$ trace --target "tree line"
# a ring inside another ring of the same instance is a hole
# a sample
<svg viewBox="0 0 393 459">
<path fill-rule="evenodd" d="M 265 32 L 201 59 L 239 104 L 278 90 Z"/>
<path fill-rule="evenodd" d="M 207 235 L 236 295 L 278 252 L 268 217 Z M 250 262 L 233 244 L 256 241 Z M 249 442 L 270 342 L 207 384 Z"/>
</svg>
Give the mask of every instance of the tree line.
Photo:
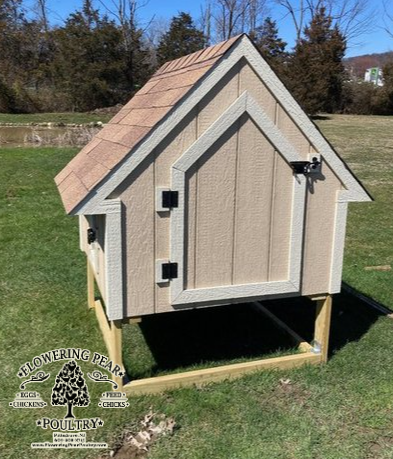
<svg viewBox="0 0 393 459">
<path fill-rule="evenodd" d="M 26 10 L 23 0 L 0 0 L 0 112 L 23 113 L 53 111 L 86 111 L 125 103 L 150 77 L 162 63 L 202 49 L 209 45 L 243 32 L 247 33 L 273 69 L 307 112 L 311 114 L 322 112 L 393 114 L 393 63 L 386 64 L 383 71 L 385 85 L 381 88 L 360 81 L 350 76 L 346 70 L 343 61 L 348 44 L 366 32 L 370 26 L 370 3 L 363 0 L 278 0 L 259 0 L 206 0 L 199 18 L 193 18 L 188 13 L 180 12 L 167 24 L 154 18 L 145 26 L 138 21 L 138 10 L 144 6 L 135 0 L 113 0 L 109 6 L 100 0 L 99 7 L 90 0 L 83 0 L 81 8 L 72 13 L 59 25 L 53 25 L 48 18 L 53 14 L 48 9 L 46 0 L 36 0 L 34 12 Z M 290 18 L 296 35 L 296 44 L 291 51 L 279 35 L 277 23 L 269 17 L 269 8 L 278 8 Z"/>
</svg>

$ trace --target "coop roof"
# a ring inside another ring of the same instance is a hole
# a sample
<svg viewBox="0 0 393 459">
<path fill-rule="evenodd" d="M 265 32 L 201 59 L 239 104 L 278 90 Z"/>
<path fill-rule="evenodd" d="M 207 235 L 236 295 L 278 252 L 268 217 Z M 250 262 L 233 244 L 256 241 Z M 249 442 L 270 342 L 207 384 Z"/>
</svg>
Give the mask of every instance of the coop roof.
<svg viewBox="0 0 393 459">
<path fill-rule="evenodd" d="M 94 213 L 95 206 L 84 205 L 90 201 L 98 202 L 108 197 L 125 176 L 123 169 L 128 173 L 139 164 L 148 153 L 176 124 L 177 120 L 189 112 L 203 96 L 205 91 L 214 85 L 242 57 L 248 59 L 277 99 L 291 115 L 305 134 L 331 165 L 348 190 L 347 201 L 359 201 L 370 200 L 368 193 L 312 122 L 305 114 L 264 60 L 247 36 L 243 34 L 202 50 L 164 64 L 152 77 L 119 112 L 71 161 L 55 178 L 64 205 L 67 213 Z M 110 186 L 106 182 L 111 181 Z"/>
<path fill-rule="evenodd" d="M 55 178 L 65 209 L 69 213 L 113 170 L 119 165 L 122 161 L 134 148 L 168 113 L 176 104 L 206 73 L 240 36 L 231 39 L 178 59 L 165 63 L 119 112 L 71 161 Z"/>
</svg>

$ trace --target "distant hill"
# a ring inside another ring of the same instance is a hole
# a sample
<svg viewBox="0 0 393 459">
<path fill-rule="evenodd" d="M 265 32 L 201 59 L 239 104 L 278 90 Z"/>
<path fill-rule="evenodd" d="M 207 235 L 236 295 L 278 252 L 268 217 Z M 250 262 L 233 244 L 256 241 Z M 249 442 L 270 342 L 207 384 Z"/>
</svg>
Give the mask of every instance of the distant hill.
<svg viewBox="0 0 393 459">
<path fill-rule="evenodd" d="M 347 69 L 353 74 L 358 77 L 364 77 L 365 70 L 372 67 L 382 67 L 388 62 L 393 60 L 393 51 L 389 52 L 363 55 L 349 58 L 345 59 L 344 62 Z"/>
</svg>

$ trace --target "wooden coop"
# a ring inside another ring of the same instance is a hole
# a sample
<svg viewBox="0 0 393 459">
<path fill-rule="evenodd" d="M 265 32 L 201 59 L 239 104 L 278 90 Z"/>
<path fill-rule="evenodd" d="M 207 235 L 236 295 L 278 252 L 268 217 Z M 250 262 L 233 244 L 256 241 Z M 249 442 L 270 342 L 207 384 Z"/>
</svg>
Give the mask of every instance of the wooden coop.
<svg viewBox="0 0 393 459">
<path fill-rule="evenodd" d="M 95 308 L 111 359 L 121 364 L 121 323 L 139 321 L 147 315 L 201 307 L 251 302 L 292 335 L 303 352 L 299 354 L 129 382 L 124 388 L 129 393 L 153 392 L 176 386 L 231 377 L 261 368 L 288 367 L 326 361 L 331 307 L 331 295 L 340 291 L 347 210 L 348 202 L 372 200 L 368 193 L 286 89 L 245 34 L 164 64 L 146 84 L 55 178 L 67 213 L 80 218 L 80 247 L 88 258 L 88 306 Z M 315 340 L 310 344 L 305 342 L 263 306 L 261 300 L 305 295 L 317 301 Z M 94 298 L 94 283 L 98 286 L 103 302 Z"/>
</svg>

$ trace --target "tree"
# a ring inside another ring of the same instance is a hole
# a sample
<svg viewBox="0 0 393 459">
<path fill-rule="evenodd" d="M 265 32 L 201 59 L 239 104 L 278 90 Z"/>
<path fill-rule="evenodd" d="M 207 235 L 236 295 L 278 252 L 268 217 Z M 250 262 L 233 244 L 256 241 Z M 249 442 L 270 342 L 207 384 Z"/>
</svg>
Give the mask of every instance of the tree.
<svg viewBox="0 0 393 459">
<path fill-rule="evenodd" d="M 252 34 L 251 37 L 263 56 L 277 74 L 282 75 L 284 70 L 284 62 L 287 55 L 285 51 L 287 44 L 278 35 L 277 23 L 268 17 L 265 20 L 262 25 L 256 28 Z"/>
<path fill-rule="evenodd" d="M 162 65 L 164 62 L 175 59 L 202 49 L 206 46 L 207 40 L 202 31 L 198 30 L 194 24 L 193 20 L 189 14 L 180 11 L 179 15 L 172 18 L 169 29 L 162 37 L 157 49 L 157 57 L 159 65 Z"/>
<path fill-rule="evenodd" d="M 112 0 L 109 7 L 107 5 L 105 1 L 101 0 L 101 3 L 115 20 L 119 27 L 121 34 L 121 46 L 123 58 L 124 72 L 129 90 L 127 96 L 127 100 L 133 92 L 138 89 L 148 80 L 154 69 L 155 60 L 154 51 L 153 54 L 144 41 L 144 34 L 153 21 L 154 17 L 149 21 L 149 25 L 144 30 L 138 26 L 137 11 L 147 5 L 147 1 L 141 3 L 136 0 Z"/>
<path fill-rule="evenodd" d="M 55 384 L 52 390 L 52 398 L 51 402 L 54 407 L 56 405 L 67 406 L 67 412 L 64 418 L 74 418 L 73 411 L 73 406 L 89 406 L 90 400 L 87 386 L 83 377 L 83 374 L 79 366 L 72 360 L 64 365 L 56 377 Z"/>
<path fill-rule="evenodd" d="M 300 39 L 296 46 L 295 51 L 288 64 L 288 72 L 291 78 L 290 87 L 295 97 L 308 113 L 313 114 L 319 111 L 332 112 L 339 109 L 342 95 L 342 86 L 345 79 L 345 69 L 342 61 L 346 48 L 346 43 L 337 26 L 332 27 L 332 19 L 326 15 L 326 11 L 323 7 L 318 10 L 310 24 L 304 32 L 305 37 Z"/>
<path fill-rule="evenodd" d="M 280 6 L 291 20 L 295 29 L 297 42 L 301 39 L 304 30 L 304 26 L 307 21 L 312 21 L 321 8 L 325 8 L 327 15 L 331 17 L 333 26 L 337 26 L 338 29 L 347 41 L 351 42 L 368 33 L 373 29 L 375 22 L 375 10 L 373 10 L 373 2 L 366 0 L 274 0 L 276 4 Z"/>
<path fill-rule="evenodd" d="M 384 97 L 386 101 L 386 108 L 387 114 L 393 114 L 393 62 L 389 62 L 384 66 L 382 71 L 384 84 L 383 89 Z"/>
<path fill-rule="evenodd" d="M 222 40 L 226 40 L 240 33 L 251 33 L 256 29 L 257 25 L 265 14 L 267 7 L 267 0 L 213 0 L 212 9 L 212 15 L 214 20 L 215 34 L 217 39 Z"/>
<path fill-rule="evenodd" d="M 114 22 L 110 20 L 105 16 L 101 17 L 98 10 L 94 9 L 90 0 L 84 0 L 83 9 L 70 15 L 64 26 L 55 31 L 55 39 L 57 50 L 53 65 L 56 78 L 56 86 L 59 91 L 64 91 L 69 99 L 69 109 L 80 111 L 90 110 L 99 107 L 109 106 L 124 100 L 124 91 L 129 94 L 132 90 L 128 85 L 126 79 L 126 64 L 124 58 L 124 50 L 121 45 L 121 32 Z"/>
</svg>

